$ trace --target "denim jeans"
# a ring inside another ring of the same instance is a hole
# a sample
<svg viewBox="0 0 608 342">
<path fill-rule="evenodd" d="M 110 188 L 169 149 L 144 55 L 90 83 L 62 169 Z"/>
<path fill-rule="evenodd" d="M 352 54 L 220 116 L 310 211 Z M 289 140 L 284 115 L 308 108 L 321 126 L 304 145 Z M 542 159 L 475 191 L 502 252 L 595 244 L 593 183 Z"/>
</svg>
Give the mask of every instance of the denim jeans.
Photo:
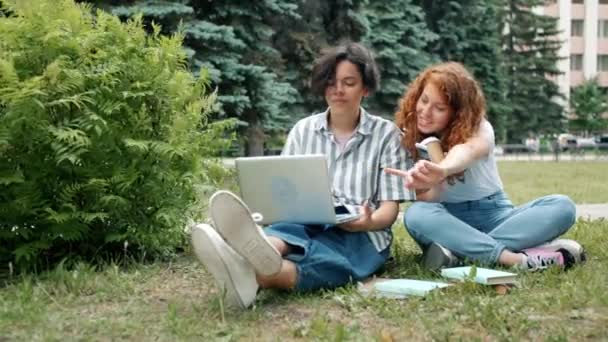
<svg viewBox="0 0 608 342">
<path fill-rule="evenodd" d="M 390 247 L 379 253 L 366 232 L 349 232 L 333 226 L 319 225 L 307 225 L 281 222 L 272 225 L 264 230 L 267 235 L 277 237 L 291 246 L 291 253 L 283 257 L 296 265 L 297 271 L 296 289 L 302 291 L 314 290 L 324 288 L 333 288 L 366 278 L 378 270 L 387 260 L 390 253 Z"/>
<path fill-rule="evenodd" d="M 510 200 L 502 190 L 492 195 L 479 200 L 453 203 L 414 202 L 404 214 L 404 224 L 410 234 L 423 250 L 432 242 L 438 243 L 457 255 L 486 263 L 496 263 L 503 250 L 518 251 L 545 243 L 563 234 L 574 224 L 576 217 L 575 205 L 569 197 L 562 195 L 551 195 L 540 198 L 515 208 Z"/>
</svg>

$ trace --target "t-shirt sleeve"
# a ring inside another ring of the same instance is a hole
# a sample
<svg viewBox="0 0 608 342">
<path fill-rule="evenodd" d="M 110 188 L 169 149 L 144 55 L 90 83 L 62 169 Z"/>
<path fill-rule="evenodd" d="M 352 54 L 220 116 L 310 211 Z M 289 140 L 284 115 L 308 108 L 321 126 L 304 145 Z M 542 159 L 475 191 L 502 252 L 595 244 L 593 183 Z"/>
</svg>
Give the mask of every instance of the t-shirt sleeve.
<svg viewBox="0 0 608 342">
<path fill-rule="evenodd" d="M 401 145 L 401 133 L 395 126 L 389 134 L 384 144 L 381 149 L 378 193 L 377 198 L 380 201 L 393 200 L 397 201 L 414 200 L 415 196 L 414 192 L 405 188 L 402 177 L 388 174 L 384 172 L 384 168 L 392 168 L 406 170 L 413 166 L 413 161 L 409 153 Z"/>
<path fill-rule="evenodd" d="M 493 128 L 489 121 L 485 120 L 483 120 L 480 125 L 478 133 L 478 135 L 486 140 L 489 145 L 489 154 L 490 154 L 494 153 L 495 143 L 495 136 Z"/>
<path fill-rule="evenodd" d="M 495 142 L 495 134 L 492 126 L 489 121 L 485 120 L 484 119 L 480 125 L 479 132 L 478 134 L 483 137 L 493 146 L 494 146 Z"/>
</svg>

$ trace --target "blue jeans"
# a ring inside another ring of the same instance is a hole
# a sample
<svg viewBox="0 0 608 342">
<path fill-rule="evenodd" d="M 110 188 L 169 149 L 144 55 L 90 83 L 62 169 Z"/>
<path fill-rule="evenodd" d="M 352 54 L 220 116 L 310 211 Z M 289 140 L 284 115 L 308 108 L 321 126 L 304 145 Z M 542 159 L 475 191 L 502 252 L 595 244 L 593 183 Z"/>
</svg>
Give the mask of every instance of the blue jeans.
<svg viewBox="0 0 608 342">
<path fill-rule="evenodd" d="M 414 202 L 404 214 L 404 224 L 410 234 L 423 250 L 432 242 L 438 243 L 457 255 L 486 263 L 496 263 L 503 250 L 518 251 L 545 243 L 565 233 L 574 223 L 576 218 L 575 205 L 569 197 L 562 195 L 551 195 L 540 198 L 515 208 L 510 200 L 502 190 L 492 195 L 479 200 L 455 203 Z"/>
<path fill-rule="evenodd" d="M 361 280 L 366 278 L 378 270 L 386 261 L 390 253 L 390 247 L 378 253 L 366 232 L 348 232 L 332 226 L 320 225 L 307 225 L 291 223 L 276 223 L 265 229 L 265 234 L 279 238 L 290 246 L 291 252 L 283 258 L 291 261 L 296 265 L 297 271 L 296 289 L 301 291 L 339 287 L 351 282 Z"/>
</svg>

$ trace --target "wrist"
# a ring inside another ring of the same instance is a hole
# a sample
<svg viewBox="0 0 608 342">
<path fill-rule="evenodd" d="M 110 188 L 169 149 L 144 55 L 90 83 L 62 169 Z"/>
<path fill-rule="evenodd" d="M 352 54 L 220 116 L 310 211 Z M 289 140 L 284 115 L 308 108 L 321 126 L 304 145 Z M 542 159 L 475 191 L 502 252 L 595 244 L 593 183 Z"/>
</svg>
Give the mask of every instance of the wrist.
<svg viewBox="0 0 608 342">
<path fill-rule="evenodd" d="M 443 170 L 443 178 L 447 178 L 450 174 L 449 168 L 448 167 L 444 167 L 442 168 Z"/>
</svg>

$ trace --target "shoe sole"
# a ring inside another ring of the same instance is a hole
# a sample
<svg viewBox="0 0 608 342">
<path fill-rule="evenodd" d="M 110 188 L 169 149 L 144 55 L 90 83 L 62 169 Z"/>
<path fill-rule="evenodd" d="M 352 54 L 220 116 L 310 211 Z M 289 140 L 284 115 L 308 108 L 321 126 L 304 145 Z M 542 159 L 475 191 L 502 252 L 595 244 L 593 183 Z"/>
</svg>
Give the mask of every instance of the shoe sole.
<svg viewBox="0 0 608 342">
<path fill-rule="evenodd" d="M 282 258 L 280 254 L 267 239 L 253 220 L 249 209 L 240 199 L 231 193 L 226 191 L 219 191 L 212 196 L 210 200 L 210 213 L 216 228 L 234 250 L 249 261 L 258 274 L 265 276 L 269 276 L 277 274 L 281 270 L 282 262 Z M 230 212 L 226 212 L 225 208 L 230 208 Z"/>
<path fill-rule="evenodd" d="M 450 263 L 450 259 L 444 253 L 441 247 L 435 243 L 432 243 L 425 252 L 423 256 L 423 264 L 425 268 L 432 270 L 438 270 L 444 267 Z"/>
<path fill-rule="evenodd" d="M 207 225 L 199 225 L 192 228 L 192 244 L 197 258 L 204 264 L 206 268 L 215 280 L 220 291 L 225 291 L 224 298 L 227 306 L 243 309 L 246 308 L 243 300 L 240 296 L 229 268 L 220 256 L 220 252 L 217 246 L 217 239 L 221 239 L 217 232 Z"/>
</svg>

